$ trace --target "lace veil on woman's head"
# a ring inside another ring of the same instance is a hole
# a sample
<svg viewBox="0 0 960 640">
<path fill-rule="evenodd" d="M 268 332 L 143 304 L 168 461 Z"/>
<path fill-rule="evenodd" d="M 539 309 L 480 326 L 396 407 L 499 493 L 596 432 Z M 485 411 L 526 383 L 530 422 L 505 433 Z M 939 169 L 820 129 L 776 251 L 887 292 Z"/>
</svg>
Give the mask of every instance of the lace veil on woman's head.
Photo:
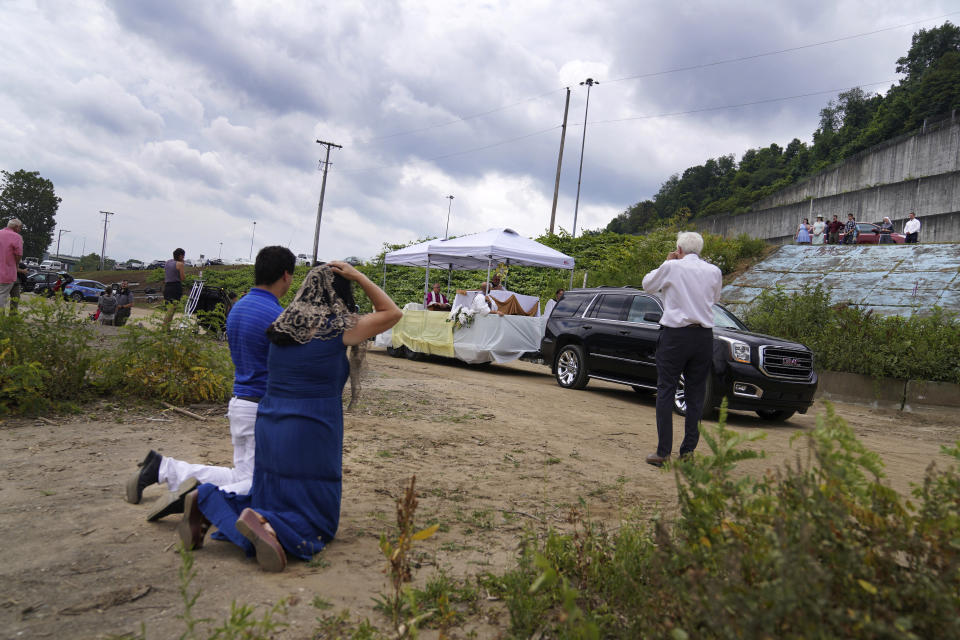
<svg viewBox="0 0 960 640">
<path fill-rule="evenodd" d="M 349 281 L 333 272 L 329 265 L 320 265 L 312 269 L 305 278 L 293 301 L 270 326 L 267 331 L 270 340 L 278 345 L 305 344 L 314 339 L 328 340 L 355 326 L 359 318 L 357 314 Z"/>
</svg>

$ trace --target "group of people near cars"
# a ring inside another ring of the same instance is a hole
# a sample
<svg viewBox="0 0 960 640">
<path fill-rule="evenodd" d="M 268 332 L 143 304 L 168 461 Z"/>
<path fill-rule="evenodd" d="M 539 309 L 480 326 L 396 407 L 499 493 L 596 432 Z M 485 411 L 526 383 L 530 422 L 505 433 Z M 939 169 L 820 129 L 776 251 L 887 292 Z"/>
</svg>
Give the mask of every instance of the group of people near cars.
<svg viewBox="0 0 960 640">
<path fill-rule="evenodd" d="M 798 226 L 795 233 L 794 239 L 797 244 L 806 245 L 845 244 L 857 244 L 857 238 L 859 234 L 858 224 L 853 213 L 849 213 L 845 222 L 838 220 L 838 216 L 834 215 L 832 221 L 825 223 L 823 215 L 817 215 L 815 222 L 811 225 L 808 218 L 804 218 Z M 918 237 L 921 224 L 914 212 L 910 212 L 904 227 L 905 243 L 910 244 L 918 242 Z M 893 244 L 892 235 L 895 231 L 894 226 L 889 217 L 884 216 L 882 221 L 878 226 L 878 244 Z"/>
<path fill-rule="evenodd" d="M 314 266 L 305 278 L 292 303 L 284 310 L 278 302 L 291 287 L 296 259 L 286 247 L 270 246 L 259 251 L 254 266 L 255 286 L 233 306 L 227 318 L 228 343 L 235 370 L 233 393 L 228 408 L 234 463 L 231 468 L 188 463 L 150 450 L 126 485 L 126 501 L 140 503 L 145 488 L 162 482 L 170 492 L 153 507 L 146 519 L 154 521 L 171 514 L 184 513 L 176 531 L 185 549 L 201 549 L 211 525 L 218 529 L 212 537 L 232 542 L 257 559 L 263 570 L 280 571 L 286 566 L 288 554 L 309 560 L 335 536 L 340 518 L 343 428 L 342 390 L 349 375 L 360 375 L 366 340 L 392 327 L 403 316 L 398 306 L 378 287 L 350 264 L 338 261 Z M 353 292 L 355 282 L 374 306 L 372 313 L 358 314 Z"/>
</svg>

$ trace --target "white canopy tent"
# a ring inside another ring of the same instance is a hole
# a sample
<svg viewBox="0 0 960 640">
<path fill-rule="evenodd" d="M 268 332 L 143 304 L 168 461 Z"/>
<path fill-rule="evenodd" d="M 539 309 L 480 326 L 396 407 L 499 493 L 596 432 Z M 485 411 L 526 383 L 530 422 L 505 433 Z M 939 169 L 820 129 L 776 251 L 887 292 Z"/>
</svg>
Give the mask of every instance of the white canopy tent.
<svg viewBox="0 0 960 640">
<path fill-rule="evenodd" d="M 573 270 L 575 262 L 573 258 L 533 240 L 524 237 L 511 229 L 492 229 L 483 232 L 446 240 L 440 239 L 420 243 L 386 254 L 385 259 L 385 269 L 387 264 L 422 267 L 427 269 L 425 293 L 428 289 L 430 266 L 452 270 L 478 270 L 486 267 L 488 282 L 492 264 L 501 262 L 514 265 L 548 267 Z"/>
</svg>

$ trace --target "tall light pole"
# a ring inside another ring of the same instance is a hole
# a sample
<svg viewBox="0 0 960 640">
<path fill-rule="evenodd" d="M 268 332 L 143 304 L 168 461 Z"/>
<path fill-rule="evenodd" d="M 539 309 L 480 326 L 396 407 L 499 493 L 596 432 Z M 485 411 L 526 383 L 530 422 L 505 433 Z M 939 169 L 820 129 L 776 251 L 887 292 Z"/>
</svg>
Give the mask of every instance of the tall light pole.
<svg viewBox="0 0 960 640">
<path fill-rule="evenodd" d="M 567 87 L 564 113 L 561 134 L 560 147 L 558 157 L 558 163 L 555 184 L 555 188 L 552 205 L 549 231 L 550 235 L 554 234 L 555 221 L 558 198 L 565 138 L 571 90 Z"/>
<path fill-rule="evenodd" d="M 580 86 L 587 85 L 587 93 L 581 150 L 579 173 L 578 174 L 578 182 L 573 225 L 572 237 L 575 237 L 581 184 L 583 163 L 587 120 L 589 105 L 590 90 L 592 86 L 600 83 L 588 77 L 586 81 L 580 82 Z"/>
<path fill-rule="evenodd" d="M 252 262 L 252 252 L 254 243 L 255 231 L 257 222 L 253 220 L 253 227 L 251 239 L 250 253 L 249 258 Z"/>
<path fill-rule="evenodd" d="M 342 150 L 342 146 L 331 142 L 322 141 L 318 139 L 316 143 L 326 146 L 326 158 L 323 162 L 323 173 L 321 191 L 320 197 L 318 205 L 317 217 L 313 247 L 313 259 L 312 264 L 317 262 L 319 236 L 324 198 L 326 181 L 329 164 L 330 149 L 334 147 Z"/>
<path fill-rule="evenodd" d="M 222 257 L 222 249 L 223 241 L 219 242 L 218 259 L 221 259 Z"/>
<path fill-rule="evenodd" d="M 60 254 L 59 251 L 60 247 L 61 237 L 63 233 L 68 233 L 71 231 L 67 230 L 60 229 L 58 232 L 57 248 L 56 253 L 58 259 L 60 258 Z"/>
<path fill-rule="evenodd" d="M 451 207 L 452 207 L 452 201 L 454 198 L 453 194 L 446 197 L 448 200 L 448 214 L 446 223 L 444 239 L 448 238 L 449 223 Z"/>
<path fill-rule="evenodd" d="M 99 265 L 98 270 L 104 270 L 105 262 L 105 250 L 107 235 L 107 231 L 108 217 L 115 214 L 114 212 L 104 211 L 98 212 L 104 215 L 104 226 L 102 246 Z"/>
</svg>

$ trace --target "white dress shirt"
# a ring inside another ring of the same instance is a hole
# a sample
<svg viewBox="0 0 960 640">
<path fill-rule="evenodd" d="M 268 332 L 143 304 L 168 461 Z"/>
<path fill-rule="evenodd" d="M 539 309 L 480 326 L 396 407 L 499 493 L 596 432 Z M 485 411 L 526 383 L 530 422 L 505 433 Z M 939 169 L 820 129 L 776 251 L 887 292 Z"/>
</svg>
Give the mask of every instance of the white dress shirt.
<svg viewBox="0 0 960 640">
<path fill-rule="evenodd" d="M 722 274 L 718 267 L 700 259 L 696 254 L 688 254 L 677 260 L 667 260 L 658 268 L 650 272 L 643 278 L 642 285 L 645 292 L 659 294 L 664 304 L 664 312 L 660 322 L 662 326 L 677 328 L 692 325 L 699 325 L 711 329 L 714 325 L 712 305 L 719 301 L 722 284 Z"/>
<path fill-rule="evenodd" d="M 914 218 L 907 221 L 904 227 L 904 234 L 915 233 L 919 232 L 921 225 L 919 218 Z"/>
</svg>

